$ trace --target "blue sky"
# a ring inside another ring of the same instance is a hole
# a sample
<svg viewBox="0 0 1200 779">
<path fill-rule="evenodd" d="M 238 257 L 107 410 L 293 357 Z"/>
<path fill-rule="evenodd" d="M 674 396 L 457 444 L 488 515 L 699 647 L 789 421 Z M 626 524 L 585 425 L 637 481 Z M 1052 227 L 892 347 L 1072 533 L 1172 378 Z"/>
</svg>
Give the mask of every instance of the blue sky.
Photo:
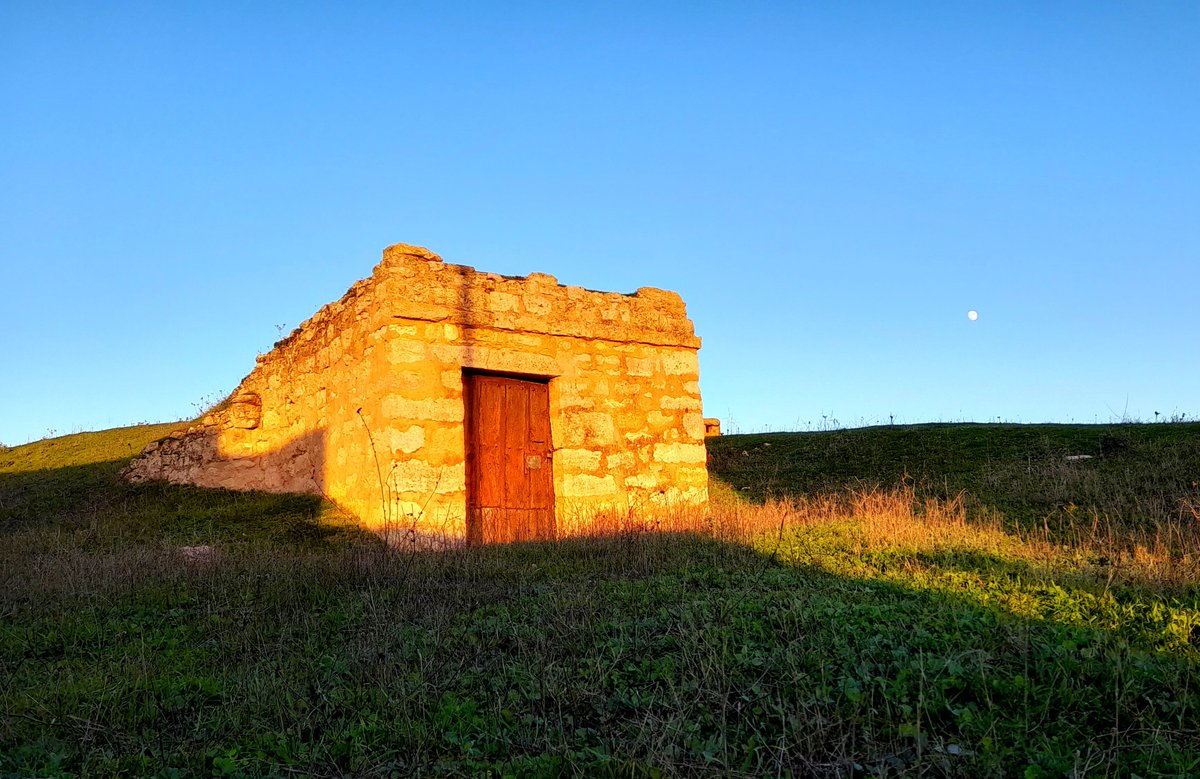
<svg viewBox="0 0 1200 779">
<path fill-rule="evenodd" d="M 1200 5 L 1194 3 L 348 3 L 12 3 L 0 4 L 0 441 L 11 444 L 65 432 L 184 417 L 233 388 L 274 341 L 370 272 L 384 246 L 399 241 L 427 246 L 448 260 L 506 274 L 552 273 L 563 282 L 619 292 L 654 285 L 681 292 L 704 343 L 700 359 L 706 412 L 743 431 L 935 420 L 1092 421 L 1200 412 Z"/>
</svg>

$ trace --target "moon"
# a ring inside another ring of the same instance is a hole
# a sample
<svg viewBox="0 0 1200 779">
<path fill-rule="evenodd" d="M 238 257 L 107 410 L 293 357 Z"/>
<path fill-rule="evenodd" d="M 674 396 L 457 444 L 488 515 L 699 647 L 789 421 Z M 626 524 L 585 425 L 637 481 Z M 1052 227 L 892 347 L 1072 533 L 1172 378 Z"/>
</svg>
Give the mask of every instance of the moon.
<svg viewBox="0 0 1200 779">
<path fill-rule="evenodd" d="M 978 312 L 974 310 L 969 310 L 967 313 L 967 318 L 972 321 L 978 320 Z"/>
</svg>

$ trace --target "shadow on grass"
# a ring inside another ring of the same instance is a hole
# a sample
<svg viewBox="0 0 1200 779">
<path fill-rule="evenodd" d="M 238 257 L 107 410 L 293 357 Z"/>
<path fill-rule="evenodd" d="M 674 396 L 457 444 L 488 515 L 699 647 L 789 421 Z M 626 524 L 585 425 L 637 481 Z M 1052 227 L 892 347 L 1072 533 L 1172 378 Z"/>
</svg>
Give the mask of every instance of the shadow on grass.
<svg viewBox="0 0 1200 779">
<path fill-rule="evenodd" d="M 77 539 L 88 544 L 115 545 L 134 543 L 205 544 L 268 542 L 284 544 L 318 544 L 352 535 L 373 538 L 319 496 L 235 491 L 156 483 L 132 485 L 117 475 L 130 459 L 123 459 L 20 472 L 0 472 L 0 535 L 54 533 L 58 542 L 70 544 L 72 535 L 85 530 Z"/>
<path fill-rule="evenodd" d="M 1200 677 L 1196 660 L 1148 649 L 1134 633 L 1066 624 L 979 605 L 971 595 L 833 573 L 819 566 L 781 562 L 783 556 L 694 535 L 650 533 L 403 555 L 381 549 L 332 545 L 316 556 L 278 548 L 232 553 L 210 566 L 181 566 L 171 560 L 80 582 L 68 599 L 41 598 L 35 588 L 58 578 L 49 570 L 0 595 L 5 692 L 0 693 L 0 772 L 43 775 L 178 772 L 231 775 L 437 775 L 764 776 L 941 776 L 1186 775 L 1197 768 Z M 996 562 L 970 556 L 937 560 L 950 571 L 977 571 Z"/>
<path fill-rule="evenodd" d="M 1023 589 L 1038 574 L 1028 563 L 976 551 L 902 553 L 885 559 L 888 570 L 834 544 L 819 551 L 841 567 L 817 564 L 768 543 L 755 549 L 695 535 L 635 533 L 591 539 L 418 553 L 390 551 L 356 527 L 338 527 L 319 498 L 120 482 L 116 475 L 126 459 L 0 474 L 0 775 L 309 775 L 762 776 L 980 776 L 1191 775 L 1200 770 L 1200 667 L 1188 627 L 1195 614 L 1143 593 L 1114 605 L 1064 579 Z M 174 546 L 213 543 L 222 554 L 188 562 Z"/>
</svg>

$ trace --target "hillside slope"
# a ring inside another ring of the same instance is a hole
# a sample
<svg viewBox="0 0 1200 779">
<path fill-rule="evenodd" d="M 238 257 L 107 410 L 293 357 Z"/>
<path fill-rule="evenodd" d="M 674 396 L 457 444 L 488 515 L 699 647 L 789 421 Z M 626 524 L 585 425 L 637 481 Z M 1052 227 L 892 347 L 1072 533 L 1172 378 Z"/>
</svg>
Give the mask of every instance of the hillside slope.
<svg viewBox="0 0 1200 779">
<path fill-rule="evenodd" d="M 62 436 L 0 450 L 0 534 L 22 533 L 28 538 L 49 539 L 61 548 L 122 549 L 131 544 L 198 544 L 273 541 L 319 541 L 331 535 L 356 532 L 334 508 L 311 496 L 240 493 L 163 484 L 131 485 L 118 478 L 120 470 L 149 443 L 179 428 L 179 423 L 136 426 Z"/>
<path fill-rule="evenodd" d="M 708 439 L 712 475 L 741 495 L 754 499 L 912 486 L 918 498 L 952 499 L 961 496 L 973 514 L 996 512 L 1015 526 L 1048 526 L 1097 517 L 1138 527 L 1179 518 L 1200 505 L 1200 423 L 1179 424 L 1047 425 L 938 424 L 876 427 L 822 432 L 733 435 Z"/>
<path fill-rule="evenodd" d="M 1200 503 L 1200 423 L 1101 425 L 998 425 L 965 423 L 875 427 L 818 432 L 729 435 L 708 439 L 714 496 L 730 493 L 760 501 L 768 497 L 802 496 L 912 486 L 917 498 L 962 499 L 972 515 L 997 513 L 1014 526 L 1054 528 L 1099 518 L 1142 529 L 1157 522 L 1185 520 Z M 161 498 L 174 513 L 181 500 L 196 509 L 220 503 L 235 515 L 258 510 L 297 512 L 311 519 L 320 511 L 317 500 L 155 486 L 138 490 L 119 481 L 117 473 L 143 446 L 178 427 L 178 422 L 68 435 L 0 450 L 0 530 L 37 519 L 40 523 L 79 521 L 115 505 L 139 515 L 152 510 Z"/>
<path fill-rule="evenodd" d="M 121 462 L 161 429 L 132 428 L 66 437 L 0 451 L 0 777 L 291 776 L 985 777 L 1196 776 L 1200 759 L 1200 545 L 1144 546 L 1126 529 L 1114 545 L 1048 543 L 1039 533 L 1010 533 L 987 518 L 967 522 L 960 501 L 935 498 L 967 489 L 980 515 L 1007 500 L 1036 518 L 1052 489 L 1136 508 L 1194 497 L 1195 426 L 1091 429 L 950 426 L 728 437 L 711 441 L 715 502 L 702 533 L 649 533 L 633 524 L 610 536 L 413 554 L 356 530 L 318 499 L 120 482 Z M 1080 526 L 1090 510 L 1063 504 L 1053 515 Z"/>
</svg>

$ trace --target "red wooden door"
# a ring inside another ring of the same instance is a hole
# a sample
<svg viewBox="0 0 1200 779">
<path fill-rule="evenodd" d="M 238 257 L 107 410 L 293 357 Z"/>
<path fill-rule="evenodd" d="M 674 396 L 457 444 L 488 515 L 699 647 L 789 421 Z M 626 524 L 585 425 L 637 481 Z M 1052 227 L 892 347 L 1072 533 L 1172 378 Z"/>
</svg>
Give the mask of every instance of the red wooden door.
<svg viewBox="0 0 1200 779">
<path fill-rule="evenodd" d="M 468 374 L 464 375 L 467 481 L 467 539 L 469 543 L 491 543 L 554 538 L 554 512 L 548 389 L 547 383 L 492 375 Z"/>
</svg>

